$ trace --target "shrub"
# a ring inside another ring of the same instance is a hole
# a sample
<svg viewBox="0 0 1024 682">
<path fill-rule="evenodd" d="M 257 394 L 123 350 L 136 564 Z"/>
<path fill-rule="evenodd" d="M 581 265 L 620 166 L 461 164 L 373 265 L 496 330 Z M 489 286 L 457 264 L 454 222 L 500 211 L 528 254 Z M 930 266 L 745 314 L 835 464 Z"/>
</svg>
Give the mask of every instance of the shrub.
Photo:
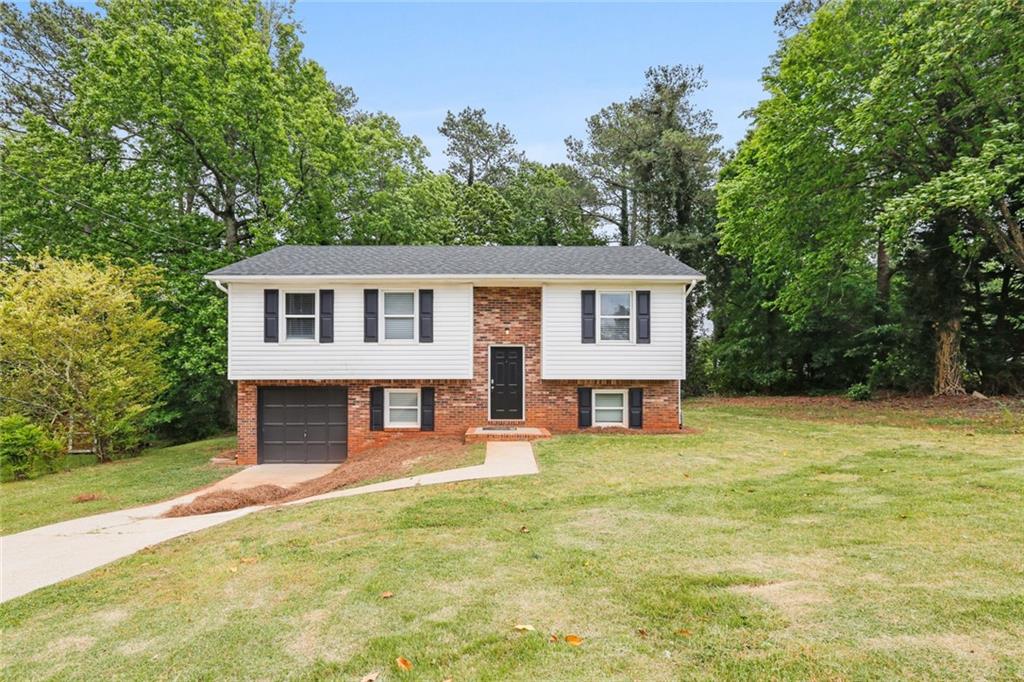
<svg viewBox="0 0 1024 682">
<path fill-rule="evenodd" d="M 21 415 L 0 417 L 0 479 L 6 481 L 25 478 L 32 478 L 59 470 L 63 463 L 63 448 L 60 442 L 51 436 L 42 428 Z"/>
<path fill-rule="evenodd" d="M 865 383 L 857 383 L 850 386 L 846 393 L 846 397 L 855 401 L 866 401 L 872 399 L 872 391 L 869 385 Z"/>
<path fill-rule="evenodd" d="M 5 332 L 0 348 L 0 365 L 4 378 L 4 394 L 36 423 L 48 423 L 68 434 L 88 434 L 101 461 L 136 447 L 142 438 L 144 421 L 166 385 L 160 362 L 159 349 L 168 327 L 144 303 L 143 294 L 159 283 L 154 267 L 124 268 L 111 263 L 64 260 L 45 255 L 28 261 L 24 267 L 0 267 L 0 328 Z"/>
</svg>

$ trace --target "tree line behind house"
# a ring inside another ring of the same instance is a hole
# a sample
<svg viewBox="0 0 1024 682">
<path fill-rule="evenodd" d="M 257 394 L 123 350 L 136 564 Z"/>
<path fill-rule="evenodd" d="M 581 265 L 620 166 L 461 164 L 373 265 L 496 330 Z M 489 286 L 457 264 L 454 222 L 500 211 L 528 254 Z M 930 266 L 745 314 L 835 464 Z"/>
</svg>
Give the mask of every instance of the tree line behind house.
<svg viewBox="0 0 1024 682">
<path fill-rule="evenodd" d="M 701 67 L 652 66 L 635 96 L 608 105 L 587 119 L 584 137 L 566 139 L 566 164 L 541 164 L 525 158 L 512 131 L 471 106 L 439 120 L 449 166 L 441 173 L 426 168 L 427 148 L 386 113 L 363 111 L 352 89 L 329 81 L 320 65 L 306 57 L 289 7 L 246 0 L 106 0 L 98 14 L 63 2 L 0 6 L 0 140 L 0 256 L 5 272 L 0 352 L 5 388 L 0 410 L 56 426 L 101 411 L 63 398 L 32 408 L 26 389 L 51 360 L 27 363 L 7 321 L 19 286 L 47 291 L 85 276 L 119 308 L 102 315 L 146 315 L 163 326 L 139 350 L 156 367 L 150 396 L 123 391 L 130 419 L 115 429 L 106 449 L 132 447 L 132 431 L 189 439 L 224 428 L 233 420 L 231 387 L 225 380 L 225 301 L 200 275 L 218 266 L 281 244 L 652 244 L 708 274 L 691 308 L 688 393 L 846 391 L 865 397 L 874 391 L 1021 393 L 1024 389 L 1024 129 L 1024 15 L 1017 0 L 975 0 L 965 3 L 794 0 L 779 11 L 779 46 L 762 75 L 768 96 L 750 112 L 751 129 L 737 148 L 723 151 L 711 114 L 694 106 L 693 93 L 706 86 Z M 137 276 L 141 279 L 128 300 L 116 294 Z"/>
</svg>

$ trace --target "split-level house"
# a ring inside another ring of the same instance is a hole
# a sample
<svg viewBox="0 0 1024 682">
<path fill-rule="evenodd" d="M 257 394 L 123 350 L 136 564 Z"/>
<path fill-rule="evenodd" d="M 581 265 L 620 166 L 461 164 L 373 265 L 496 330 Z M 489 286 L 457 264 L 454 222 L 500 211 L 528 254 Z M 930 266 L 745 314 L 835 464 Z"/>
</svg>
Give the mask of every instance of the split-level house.
<svg viewBox="0 0 1024 682">
<path fill-rule="evenodd" d="M 228 296 L 228 378 L 237 384 L 238 461 L 243 464 L 282 462 L 334 462 L 392 439 L 426 433 L 456 435 L 491 433 L 502 436 L 607 429 L 677 432 L 681 426 L 681 381 L 686 377 L 686 297 L 704 275 L 673 258 L 650 247 L 384 246 L 283 246 L 207 274 Z"/>
</svg>

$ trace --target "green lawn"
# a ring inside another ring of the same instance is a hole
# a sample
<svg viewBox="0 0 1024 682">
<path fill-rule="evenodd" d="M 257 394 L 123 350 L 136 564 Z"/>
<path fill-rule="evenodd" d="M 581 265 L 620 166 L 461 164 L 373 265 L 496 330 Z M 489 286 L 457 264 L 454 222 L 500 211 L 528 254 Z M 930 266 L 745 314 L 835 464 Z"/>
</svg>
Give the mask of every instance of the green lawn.
<svg viewBox="0 0 1024 682">
<path fill-rule="evenodd" d="M 69 471 L 44 476 L 37 479 L 0 484 L 0 534 L 8 534 L 60 521 L 169 499 L 209 484 L 239 470 L 234 467 L 213 467 L 209 462 L 212 456 L 234 446 L 235 438 L 231 436 L 210 439 L 184 445 L 150 449 L 133 458 L 86 466 L 76 466 Z M 97 499 L 85 502 L 74 502 L 77 496 L 90 493 L 98 495 Z"/>
<path fill-rule="evenodd" d="M 706 402 L 687 411 L 699 434 L 679 436 L 573 436 L 537 444 L 541 475 L 407 490 L 266 511 L 167 543 L 81 577 L 2 605 L 4 679 L 354 679 L 381 670 L 380 680 L 483 680 L 869 679 L 932 678 L 1020 679 L 1024 671 L 1024 441 L 1020 433 L 836 423 L 793 419 Z M 548 641 L 551 633 L 584 637 L 581 647 Z M 395 668 L 398 655 L 413 662 L 409 673 Z M 515 624 L 530 624 L 536 631 L 516 632 Z"/>
</svg>

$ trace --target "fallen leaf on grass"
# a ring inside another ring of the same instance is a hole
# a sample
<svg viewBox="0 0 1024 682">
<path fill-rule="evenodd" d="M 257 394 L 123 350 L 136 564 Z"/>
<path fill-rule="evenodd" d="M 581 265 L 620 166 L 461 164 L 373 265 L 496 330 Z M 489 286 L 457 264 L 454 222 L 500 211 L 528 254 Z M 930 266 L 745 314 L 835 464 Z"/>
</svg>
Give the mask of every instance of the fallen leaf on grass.
<svg viewBox="0 0 1024 682">
<path fill-rule="evenodd" d="M 548 641 L 552 643 L 556 643 L 560 640 L 557 634 L 552 633 L 550 636 Z"/>
<path fill-rule="evenodd" d="M 380 594 L 381 599 L 389 599 L 393 597 L 394 597 L 394 593 L 389 591 L 385 591 Z"/>
<path fill-rule="evenodd" d="M 520 631 L 533 631 L 535 630 L 534 626 L 527 624 L 517 624 L 513 626 L 513 630 Z"/>
<path fill-rule="evenodd" d="M 237 566 L 233 566 L 229 568 L 229 570 L 230 572 L 235 573 L 238 571 L 238 567 Z"/>
<path fill-rule="evenodd" d="M 649 634 L 649 633 L 646 629 L 642 628 L 641 628 L 637 630 L 637 635 L 642 638 L 646 638 Z"/>
<path fill-rule="evenodd" d="M 527 526 L 524 525 L 519 528 L 519 532 L 522 533 L 529 533 L 529 530 Z"/>
<path fill-rule="evenodd" d="M 584 639 L 574 634 L 569 634 L 564 637 L 564 641 L 568 644 L 572 646 L 579 646 L 583 643 Z"/>
<path fill-rule="evenodd" d="M 408 671 L 413 668 L 413 664 L 407 659 L 401 656 L 399 656 L 395 661 L 397 667 L 404 671 Z"/>
<path fill-rule="evenodd" d="M 375 671 L 368 674 L 362 678 L 360 682 L 376 682 L 380 674 L 380 671 Z"/>
<path fill-rule="evenodd" d="M 252 557 L 243 557 L 241 560 L 242 563 L 249 564 L 255 563 L 259 561 L 259 557 L 255 556 L 250 556 Z"/>
<path fill-rule="evenodd" d="M 76 495 L 73 499 L 73 503 L 82 503 L 94 501 L 101 499 L 102 496 L 98 493 L 89 492 L 91 493 L 83 493 Z"/>
<path fill-rule="evenodd" d="M 684 637 L 688 637 L 692 635 L 691 630 L 685 628 L 681 628 L 676 630 L 675 634 Z"/>
</svg>

